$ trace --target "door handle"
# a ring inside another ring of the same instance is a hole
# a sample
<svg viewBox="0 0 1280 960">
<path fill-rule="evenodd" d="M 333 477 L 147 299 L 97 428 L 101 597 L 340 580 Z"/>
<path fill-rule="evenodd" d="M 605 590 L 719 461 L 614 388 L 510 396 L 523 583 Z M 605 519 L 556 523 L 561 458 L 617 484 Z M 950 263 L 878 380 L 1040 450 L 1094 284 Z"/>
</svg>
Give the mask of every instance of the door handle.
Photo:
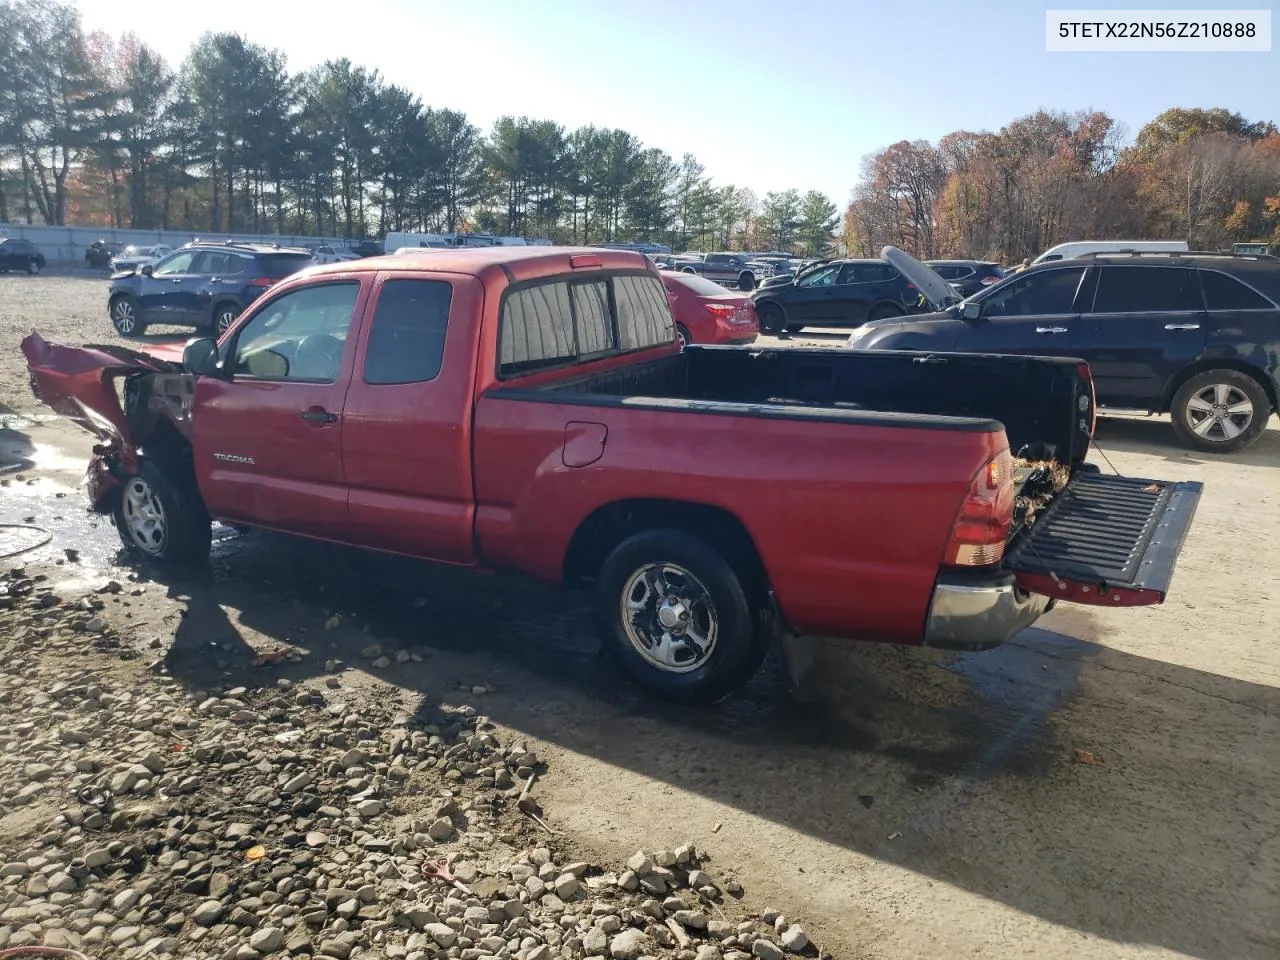
<svg viewBox="0 0 1280 960">
<path fill-rule="evenodd" d="M 324 410 L 320 408 L 312 408 L 304 411 L 300 415 L 302 420 L 317 426 L 334 423 L 339 417 L 335 414 Z"/>
<path fill-rule="evenodd" d="M 1037 327 L 1035 331 L 1039 334 L 1059 334 L 1068 332 L 1068 328 L 1064 327 Z"/>
<path fill-rule="evenodd" d="M 1200 328 L 1199 323 L 1186 323 L 1182 324 L 1165 324 L 1164 329 L 1172 331 L 1181 330 L 1196 330 Z"/>
</svg>

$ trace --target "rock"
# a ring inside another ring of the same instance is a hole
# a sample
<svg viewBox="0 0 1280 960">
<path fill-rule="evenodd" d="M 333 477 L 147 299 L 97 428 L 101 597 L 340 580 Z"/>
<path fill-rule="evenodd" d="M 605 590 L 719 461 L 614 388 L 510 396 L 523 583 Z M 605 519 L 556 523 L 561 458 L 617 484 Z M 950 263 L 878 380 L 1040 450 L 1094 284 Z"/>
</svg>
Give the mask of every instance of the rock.
<svg viewBox="0 0 1280 960">
<path fill-rule="evenodd" d="M 554 955 L 552 952 L 551 947 L 546 944 L 541 944 L 524 955 L 524 960 L 552 960 Z"/>
<path fill-rule="evenodd" d="M 785 930 L 781 937 L 782 945 L 788 952 L 799 953 L 805 950 L 809 943 L 809 939 L 805 931 L 798 926 L 792 925 Z"/>
<path fill-rule="evenodd" d="M 24 878 L 30 873 L 30 869 L 25 862 L 19 861 L 4 864 L 0 869 L 0 878 L 9 878 L 11 877 Z"/>
<path fill-rule="evenodd" d="M 440 920 L 436 913 L 424 904 L 418 903 L 407 908 L 404 912 L 404 916 L 413 926 L 417 930 L 425 930 L 429 924 L 438 924 Z"/>
<path fill-rule="evenodd" d="M 222 916 L 224 909 L 223 904 L 216 900 L 206 900 L 193 910 L 190 918 L 198 925 L 204 927 L 211 927 Z"/>
<path fill-rule="evenodd" d="M 762 938 L 755 940 L 752 944 L 752 955 L 760 960 L 784 960 L 785 955 L 782 949 L 770 941 Z"/>
<path fill-rule="evenodd" d="M 595 926 L 583 936 L 583 949 L 587 956 L 603 955 L 608 947 L 608 935 L 598 926 Z"/>
<path fill-rule="evenodd" d="M 126 888 L 115 895 L 111 902 L 112 912 L 118 915 L 123 915 L 133 908 L 141 898 L 141 892 L 135 888 Z"/>
<path fill-rule="evenodd" d="M 629 929 L 620 933 L 609 942 L 610 956 L 615 960 L 638 960 L 642 953 L 647 939 L 643 932 L 635 929 Z"/>
<path fill-rule="evenodd" d="M 383 805 L 381 801 L 374 799 L 367 799 L 357 804 L 356 810 L 360 817 L 367 820 L 372 819 L 380 815 L 383 811 Z"/>
<path fill-rule="evenodd" d="M 554 889 L 556 894 L 563 899 L 568 899 L 575 895 L 579 890 L 581 886 L 579 879 L 571 873 L 566 872 L 557 877 L 554 883 Z"/>
<path fill-rule="evenodd" d="M 276 927 L 265 927 L 255 931 L 250 938 L 249 945 L 259 953 L 271 953 L 278 950 L 284 945 L 285 935 L 283 929 Z"/>
<path fill-rule="evenodd" d="M 367 646 L 361 650 L 361 656 L 366 659 L 375 659 L 383 656 L 382 646 L 376 643 Z"/>
<path fill-rule="evenodd" d="M 376 669 L 385 669 L 391 665 L 391 661 L 389 657 L 385 656 L 380 656 L 372 661 L 371 666 Z"/>
<path fill-rule="evenodd" d="M 114 858 L 108 848 L 97 848 L 87 852 L 84 857 L 87 868 L 94 869 L 100 868 L 109 864 Z"/>
<path fill-rule="evenodd" d="M 650 857 L 642 851 L 638 851 L 626 862 L 627 869 L 635 873 L 637 876 L 642 877 L 652 872 L 654 865 Z"/>
<path fill-rule="evenodd" d="M 452 946 L 458 937 L 458 933 L 451 927 L 443 923 L 429 923 L 423 930 L 441 947 L 447 949 Z"/>
<path fill-rule="evenodd" d="M 54 772 L 54 768 L 48 764 L 44 763 L 29 763 L 24 766 L 23 773 L 27 779 L 37 782 L 42 782 L 50 778 Z"/>
<path fill-rule="evenodd" d="M 679 910 L 674 913 L 673 918 L 676 922 L 689 929 L 701 931 L 707 929 L 710 918 L 704 913 L 698 911 L 686 910 Z"/>
<path fill-rule="evenodd" d="M 428 834 L 431 839 L 438 842 L 447 841 L 454 833 L 454 827 L 452 821 L 447 817 L 440 817 L 431 824 L 428 830 Z"/>
<path fill-rule="evenodd" d="M 704 944 L 697 947 L 696 960 L 722 960 L 722 954 L 720 948 L 711 944 Z"/>
<path fill-rule="evenodd" d="M 285 794 L 291 794 L 299 792 L 311 784 L 313 777 L 309 772 L 303 771 L 290 778 L 281 788 L 281 792 Z"/>
<path fill-rule="evenodd" d="M 48 879 L 49 890 L 53 893 L 69 893 L 74 892 L 77 888 L 77 884 L 75 880 L 65 872 L 59 871 L 51 875 Z"/>
</svg>

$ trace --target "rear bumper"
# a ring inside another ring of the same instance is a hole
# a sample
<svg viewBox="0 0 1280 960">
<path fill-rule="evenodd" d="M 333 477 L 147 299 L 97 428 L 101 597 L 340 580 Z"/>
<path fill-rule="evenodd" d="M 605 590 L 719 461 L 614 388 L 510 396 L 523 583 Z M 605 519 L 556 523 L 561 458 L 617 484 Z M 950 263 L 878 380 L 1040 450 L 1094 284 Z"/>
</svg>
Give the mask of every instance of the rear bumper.
<svg viewBox="0 0 1280 960">
<path fill-rule="evenodd" d="M 1047 597 L 1027 592 L 1018 587 L 1012 574 L 966 576 L 957 574 L 942 576 L 936 582 L 925 626 L 924 645 L 943 649 L 982 650 L 998 646 L 1035 621 L 1052 607 L 1053 601 Z"/>
</svg>

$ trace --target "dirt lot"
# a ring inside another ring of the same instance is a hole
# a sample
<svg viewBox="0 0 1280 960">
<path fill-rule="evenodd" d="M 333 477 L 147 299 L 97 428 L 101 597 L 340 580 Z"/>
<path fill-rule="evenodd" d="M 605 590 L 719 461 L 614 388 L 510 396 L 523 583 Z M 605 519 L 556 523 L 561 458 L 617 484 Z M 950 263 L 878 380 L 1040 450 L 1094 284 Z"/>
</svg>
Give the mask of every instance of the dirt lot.
<svg viewBox="0 0 1280 960">
<path fill-rule="evenodd" d="M 503 736 L 534 742 L 549 771 L 536 790 L 556 842 L 586 859 L 620 864 L 638 848 L 672 848 L 687 840 L 711 852 L 714 876 L 741 881 L 746 895 L 723 909 L 801 917 L 811 939 L 839 958 L 1194 957 L 1217 960 L 1280 957 L 1280 467 L 1280 429 L 1274 424 L 1255 447 L 1231 460 L 1194 456 L 1174 447 L 1167 421 L 1135 418 L 1104 419 L 1098 440 L 1108 462 L 1126 474 L 1203 481 L 1207 487 L 1167 605 L 1145 610 L 1059 608 L 999 651 L 961 656 L 866 645 L 822 643 L 810 689 L 792 696 L 778 663 L 770 663 L 749 688 L 709 711 L 681 710 L 648 702 L 599 659 L 583 601 L 537 587 L 261 535 L 220 534 L 210 575 L 195 582 L 154 581 L 155 572 L 113 569 L 114 533 L 83 512 L 75 489 L 87 445 L 68 425 L 10 417 L 0 443 L 29 461 L 0 495 L 0 522 L 33 521 L 51 532 L 51 542 L 21 556 L 29 571 L 45 569 L 68 597 L 114 578 L 141 593 L 112 598 L 98 614 L 127 643 L 161 651 L 119 664 L 85 640 L 85 667 L 133 671 L 156 655 L 179 692 L 326 681 L 325 660 L 340 660 L 343 688 L 352 699 L 475 705 Z M 0 405 L 35 413 L 17 343 L 30 328 L 68 342 L 112 342 L 101 278 L 0 276 Z M 378 667 L 360 652 L 373 642 L 422 658 Z M 306 653 L 298 662 L 254 668 L 253 657 L 288 644 Z M 9 853 L 12 821 L 0 818 L 0 853 Z M 39 661 L 40 646 L 32 641 L 23 656 Z"/>
</svg>

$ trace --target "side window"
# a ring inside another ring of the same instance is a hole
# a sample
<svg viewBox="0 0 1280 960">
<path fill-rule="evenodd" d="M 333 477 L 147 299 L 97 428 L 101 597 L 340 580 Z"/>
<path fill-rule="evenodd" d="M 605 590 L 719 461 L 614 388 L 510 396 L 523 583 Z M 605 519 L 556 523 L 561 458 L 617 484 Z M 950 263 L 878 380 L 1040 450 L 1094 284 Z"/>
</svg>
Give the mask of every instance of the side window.
<svg viewBox="0 0 1280 960">
<path fill-rule="evenodd" d="M 1085 271 L 1084 266 L 1031 273 L 1009 285 L 984 301 L 984 317 L 1008 317 L 1071 313 L 1076 293 Z"/>
<path fill-rule="evenodd" d="M 597 282 L 575 283 L 570 286 L 577 334 L 577 352 L 580 357 L 611 350 L 615 345 L 609 310 L 607 284 L 601 280 Z"/>
<path fill-rule="evenodd" d="M 238 273 L 241 269 L 242 259 L 234 254 L 221 251 L 204 251 L 198 255 L 190 271 L 191 273 L 206 276 L 223 276 Z"/>
<path fill-rule="evenodd" d="M 339 374 L 352 314 L 359 291 L 359 283 L 348 283 L 312 285 L 286 293 L 265 304 L 242 329 L 234 346 L 233 374 L 267 380 L 334 382 Z"/>
<path fill-rule="evenodd" d="M 958 275 L 958 271 L 956 267 L 952 265 L 931 265 L 931 269 L 941 277 L 946 280 L 951 280 L 956 279 Z"/>
<path fill-rule="evenodd" d="M 191 272 L 191 267 L 196 256 L 196 252 L 180 252 L 156 264 L 153 270 L 153 276 L 183 275 Z"/>
<path fill-rule="evenodd" d="M 830 286 L 836 283 L 837 276 L 842 268 L 840 265 L 836 265 L 817 270 L 803 277 L 797 282 L 796 286 L 803 288 L 823 286 Z"/>
<path fill-rule="evenodd" d="M 615 276 L 613 284 L 617 315 L 619 345 L 623 351 L 642 349 L 673 342 L 675 338 L 674 322 L 663 284 L 653 276 Z"/>
<path fill-rule="evenodd" d="M 563 282 L 541 284 L 516 291 L 506 298 L 502 313 L 499 352 L 499 374 L 510 375 L 545 366 L 552 366 L 571 361 L 575 355 L 572 315 L 567 284 Z"/>
<path fill-rule="evenodd" d="M 1235 279 L 1221 272 L 1201 269 L 1200 275 L 1207 307 L 1211 311 L 1269 309 L 1276 308 L 1270 301 Z"/>
<path fill-rule="evenodd" d="M 1200 311 L 1204 308 L 1194 271 L 1183 267 L 1160 267 L 1107 265 L 1102 267 L 1092 313 L 1098 314 L 1136 312 Z"/>
<path fill-rule="evenodd" d="M 430 381 L 438 375 L 441 368 L 453 287 L 449 283 L 437 280 L 393 279 L 382 284 L 368 339 L 364 368 L 365 383 L 380 385 L 416 383 Z"/>
</svg>

